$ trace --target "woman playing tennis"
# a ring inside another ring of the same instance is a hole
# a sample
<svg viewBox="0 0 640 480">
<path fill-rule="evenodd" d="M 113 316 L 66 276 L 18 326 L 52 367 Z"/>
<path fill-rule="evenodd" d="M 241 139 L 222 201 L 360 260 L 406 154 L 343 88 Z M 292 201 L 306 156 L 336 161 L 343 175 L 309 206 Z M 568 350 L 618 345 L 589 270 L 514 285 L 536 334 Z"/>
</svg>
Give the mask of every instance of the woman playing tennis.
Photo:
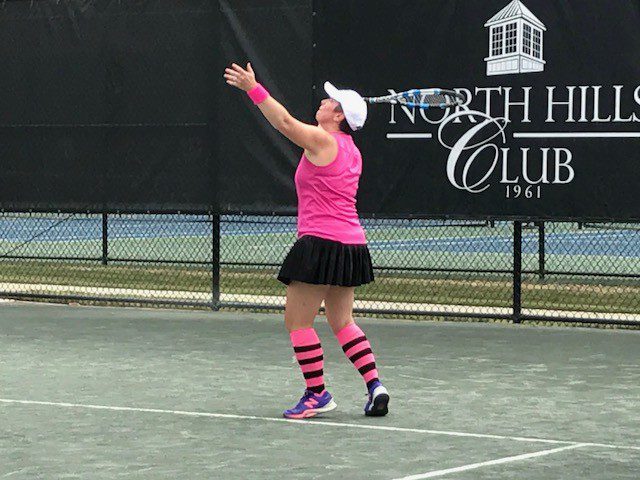
<svg viewBox="0 0 640 480">
<path fill-rule="evenodd" d="M 313 326 L 315 317 L 324 299 L 326 317 L 344 352 L 362 376 L 368 389 L 368 400 L 364 409 L 366 416 L 382 416 L 388 413 L 389 394 L 378 378 L 375 360 L 369 341 L 352 316 L 355 287 L 374 281 L 373 269 L 364 231 L 360 224 L 356 208 L 356 194 L 362 167 L 362 157 L 351 136 L 352 132 L 363 127 L 367 114 L 367 106 L 362 97 L 353 90 L 338 90 L 327 81 L 324 86 L 329 98 L 323 99 L 316 113 L 317 126 L 298 121 L 257 82 L 250 62 L 245 69 L 234 63 L 224 74 L 227 83 L 246 92 L 272 126 L 304 151 L 295 173 L 295 183 L 298 200 L 298 237 L 283 263 L 277 279 L 287 285 L 285 320 L 295 354 L 306 382 L 306 391 L 296 406 L 284 412 L 285 417 L 298 419 L 307 418 L 335 409 L 337 405 L 325 387 L 323 377 L 323 352 L 319 338 Z"/>
</svg>

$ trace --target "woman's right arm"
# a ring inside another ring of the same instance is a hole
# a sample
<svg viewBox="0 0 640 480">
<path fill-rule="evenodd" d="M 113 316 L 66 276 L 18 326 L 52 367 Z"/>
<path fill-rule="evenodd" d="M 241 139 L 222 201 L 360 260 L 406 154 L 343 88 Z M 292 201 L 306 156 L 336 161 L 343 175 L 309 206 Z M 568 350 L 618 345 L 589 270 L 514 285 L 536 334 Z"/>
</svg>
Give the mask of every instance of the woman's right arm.
<svg viewBox="0 0 640 480">
<path fill-rule="evenodd" d="M 306 124 L 296 119 L 278 102 L 273 97 L 269 97 L 257 106 L 273 127 L 298 146 L 304 149 L 310 161 L 314 163 L 313 158 L 318 157 L 327 150 L 332 150 L 335 145 L 335 152 L 333 156 L 337 153 L 337 145 L 335 140 L 330 134 L 320 127 L 312 125 Z"/>
<path fill-rule="evenodd" d="M 329 163 L 337 153 L 337 142 L 330 134 L 320 127 L 304 123 L 296 119 L 277 101 L 269 95 L 265 100 L 257 105 L 260 110 L 271 125 L 291 141 L 305 150 L 306 157 L 315 164 L 320 165 Z M 229 84 L 248 92 L 258 85 L 255 79 L 255 75 L 250 64 L 247 64 L 247 70 L 234 63 L 231 68 L 227 68 L 224 76 Z"/>
</svg>

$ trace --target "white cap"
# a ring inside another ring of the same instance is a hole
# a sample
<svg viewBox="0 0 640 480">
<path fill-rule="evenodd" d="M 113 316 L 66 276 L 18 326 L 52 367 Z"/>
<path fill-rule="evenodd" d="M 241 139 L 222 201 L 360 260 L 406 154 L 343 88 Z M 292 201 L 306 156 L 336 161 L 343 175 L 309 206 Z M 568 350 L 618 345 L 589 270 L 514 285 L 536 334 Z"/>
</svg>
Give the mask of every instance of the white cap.
<svg viewBox="0 0 640 480">
<path fill-rule="evenodd" d="M 339 90 L 328 81 L 323 86 L 329 97 L 339 102 L 348 123 L 352 130 L 358 130 L 362 128 L 367 118 L 367 105 L 365 101 L 358 93 L 353 90 Z"/>
</svg>

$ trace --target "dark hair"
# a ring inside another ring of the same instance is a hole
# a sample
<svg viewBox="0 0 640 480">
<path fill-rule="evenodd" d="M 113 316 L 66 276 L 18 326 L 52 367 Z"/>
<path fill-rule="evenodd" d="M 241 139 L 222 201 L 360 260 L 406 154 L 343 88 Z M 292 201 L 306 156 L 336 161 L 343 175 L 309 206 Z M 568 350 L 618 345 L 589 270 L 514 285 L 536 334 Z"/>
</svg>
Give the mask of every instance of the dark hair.
<svg viewBox="0 0 640 480">
<path fill-rule="evenodd" d="M 339 129 L 344 133 L 351 135 L 353 135 L 354 131 L 349 125 L 346 119 L 347 118 L 344 118 L 339 125 Z M 335 112 L 343 112 L 343 110 L 340 104 L 338 103 L 336 107 L 334 109 Z"/>
</svg>

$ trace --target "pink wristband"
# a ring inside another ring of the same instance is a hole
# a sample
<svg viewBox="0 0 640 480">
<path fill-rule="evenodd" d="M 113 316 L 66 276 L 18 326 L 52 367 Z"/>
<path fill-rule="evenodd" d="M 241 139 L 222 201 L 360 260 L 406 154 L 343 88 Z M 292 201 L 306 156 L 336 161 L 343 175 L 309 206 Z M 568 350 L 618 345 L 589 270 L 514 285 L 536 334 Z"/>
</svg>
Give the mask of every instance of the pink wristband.
<svg viewBox="0 0 640 480">
<path fill-rule="evenodd" d="M 255 87 L 248 91 L 247 93 L 255 105 L 259 104 L 266 100 L 269 96 L 268 91 L 258 82 Z"/>
</svg>

